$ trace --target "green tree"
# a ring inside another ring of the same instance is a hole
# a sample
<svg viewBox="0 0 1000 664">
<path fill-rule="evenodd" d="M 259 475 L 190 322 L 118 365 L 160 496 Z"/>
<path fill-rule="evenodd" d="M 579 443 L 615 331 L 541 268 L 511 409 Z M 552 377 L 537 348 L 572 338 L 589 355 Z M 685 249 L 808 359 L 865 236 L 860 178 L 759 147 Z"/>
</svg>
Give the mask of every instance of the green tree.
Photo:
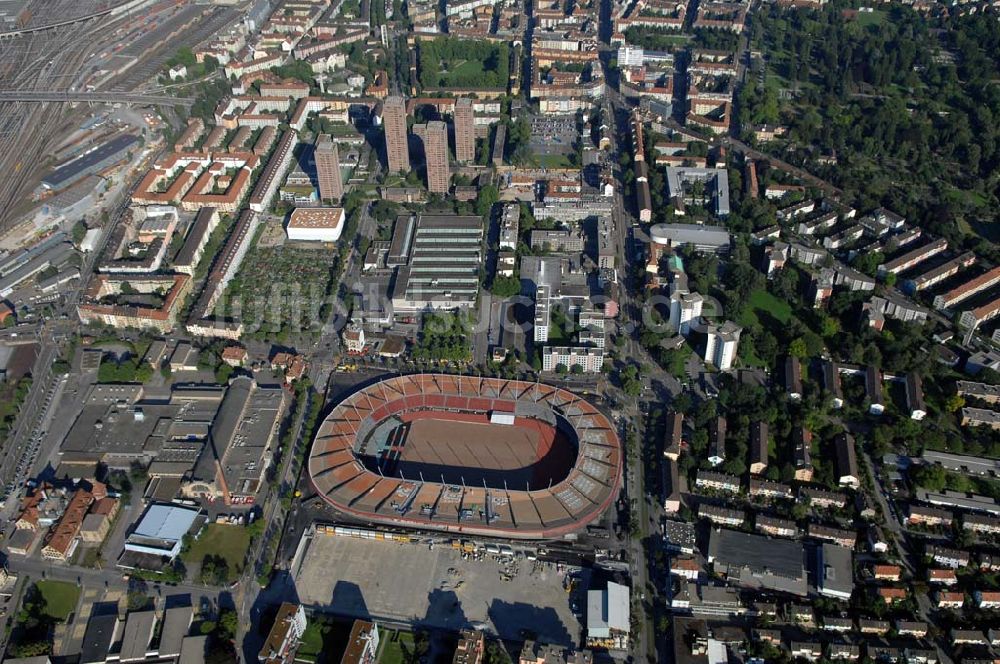
<svg viewBox="0 0 1000 664">
<path fill-rule="evenodd" d="M 229 639 L 233 638 L 237 632 L 239 619 L 236 611 L 227 609 L 220 613 L 218 626 L 220 631 Z"/>
<path fill-rule="evenodd" d="M 495 278 L 492 285 L 491 292 L 495 297 L 504 298 L 512 297 L 520 293 L 521 289 L 520 279 L 516 277 L 509 277 L 501 276 Z"/>
<path fill-rule="evenodd" d="M 807 346 L 804 338 L 800 337 L 795 339 L 789 344 L 788 353 L 793 356 L 801 358 L 805 358 L 809 355 Z"/>
<path fill-rule="evenodd" d="M 479 190 L 476 202 L 476 214 L 485 218 L 489 216 L 493 206 L 497 201 L 499 197 L 499 193 L 496 186 L 491 184 L 483 187 Z"/>
</svg>

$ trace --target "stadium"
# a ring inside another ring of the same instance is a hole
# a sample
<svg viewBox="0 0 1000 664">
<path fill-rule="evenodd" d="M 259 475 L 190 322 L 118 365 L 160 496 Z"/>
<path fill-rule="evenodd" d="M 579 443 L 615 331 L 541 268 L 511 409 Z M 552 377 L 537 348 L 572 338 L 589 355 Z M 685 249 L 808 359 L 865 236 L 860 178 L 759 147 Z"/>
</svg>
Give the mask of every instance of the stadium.
<svg viewBox="0 0 1000 664">
<path fill-rule="evenodd" d="M 387 525 L 521 539 L 551 539 L 576 531 L 601 516 L 616 496 L 622 472 L 622 453 L 619 439 L 608 419 L 584 399 L 564 389 L 539 383 L 493 378 L 431 374 L 395 376 L 367 386 L 339 403 L 320 425 L 307 466 L 313 489 L 333 508 L 351 519 Z"/>
</svg>

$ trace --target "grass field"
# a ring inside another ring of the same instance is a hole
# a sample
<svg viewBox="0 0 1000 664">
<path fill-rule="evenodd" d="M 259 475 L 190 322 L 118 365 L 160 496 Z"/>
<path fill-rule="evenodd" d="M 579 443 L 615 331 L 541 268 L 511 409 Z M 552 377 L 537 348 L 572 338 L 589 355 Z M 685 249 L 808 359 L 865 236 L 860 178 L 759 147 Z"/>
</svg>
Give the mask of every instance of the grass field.
<svg viewBox="0 0 1000 664">
<path fill-rule="evenodd" d="M 396 631 L 388 633 L 384 638 L 379 659 L 379 664 L 409 664 L 418 661 L 423 652 L 416 652 L 417 647 L 413 632 Z"/>
<path fill-rule="evenodd" d="M 449 74 L 456 76 L 482 76 L 485 72 L 483 65 L 483 63 L 477 60 L 468 60 L 456 66 L 455 65 Z"/>
<path fill-rule="evenodd" d="M 991 242 L 1000 242 L 1000 224 L 984 222 L 977 220 L 971 221 L 967 218 L 962 218 L 958 220 L 960 229 L 967 233 L 974 234 L 979 236 Z"/>
<path fill-rule="evenodd" d="M 868 12 L 859 12 L 855 21 L 858 26 L 863 27 L 880 24 L 885 20 L 886 12 L 878 10 Z"/>
<path fill-rule="evenodd" d="M 198 564 L 208 555 L 220 556 L 225 559 L 228 565 L 229 580 L 234 581 L 242 571 L 245 557 L 250 541 L 250 534 L 248 529 L 241 526 L 225 524 L 208 524 L 198 538 L 192 543 L 190 548 L 183 556 L 184 562 Z"/>
<path fill-rule="evenodd" d="M 316 661 L 317 657 L 322 653 L 324 645 L 324 630 L 329 630 L 328 626 L 320 622 L 315 622 L 311 621 L 303 634 L 299 648 L 296 654 L 296 659 L 307 661 Z"/>
<path fill-rule="evenodd" d="M 71 583 L 49 580 L 39 580 L 35 585 L 45 601 L 46 606 L 45 613 L 56 621 L 64 622 L 72 614 L 76 607 L 80 592 L 79 586 Z"/>
<path fill-rule="evenodd" d="M 747 309 L 743 314 L 739 322 L 745 327 L 751 326 L 756 323 L 766 324 L 770 321 L 774 321 L 782 325 L 786 325 L 792 316 L 791 305 L 762 289 L 758 289 L 752 292 L 750 296 Z"/>
<path fill-rule="evenodd" d="M 559 154 L 548 154 L 546 155 L 535 155 L 535 159 L 538 163 L 539 167 L 550 169 L 560 169 L 573 168 L 573 167 L 567 155 Z"/>
</svg>

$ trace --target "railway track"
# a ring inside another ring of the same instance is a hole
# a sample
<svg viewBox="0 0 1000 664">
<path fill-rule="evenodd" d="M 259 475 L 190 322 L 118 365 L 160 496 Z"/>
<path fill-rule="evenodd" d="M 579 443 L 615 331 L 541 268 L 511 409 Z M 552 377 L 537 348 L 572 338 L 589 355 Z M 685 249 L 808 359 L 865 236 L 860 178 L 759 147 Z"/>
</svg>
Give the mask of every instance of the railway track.
<svg viewBox="0 0 1000 664">
<path fill-rule="evenodd" d="M 78 79 L 85 67 L 88 54 L 114 46 L 116 27 L 129 20 L 128 16 L 102 12 L 45 27 L 45 31 L 29 32 L 0 41 L 0 89 L 28 92 L 68 92 L 80 83 Z M 58 141 L 73 121 L 73 116 L 62 101 L 7 101 L 0 104 L 0 171 L 7 176 L 0 181 L 0 233 L 10 229 L 25 209 L 23 203 L 30 195 L 45 168 L 49 166 L 46 156 L 53 154 Z M 229 7 L 215 9 L 179 37 L 139 55 L 141 61 L 120 77 L 111 81 L 103 89 L 123 92 L 134 90 L 152 76 L 178 46 L 198 44 L 239 17 L 238 9 Z"/>
<path fill-rule="evenodd" d="M 17 211 L 16 205 L 29 194 L 44 163 L 44 155 L 52 153 L 60 129 L 68 120 L 61 105 L 12 102 L 0 105 L 0 170 L 8 175 L 0 181 L 0 227 L 8 225 Z M 87 47 L 93 43 L 87 39 L 103 27 L 103 21 L 88 20 L 40 33 L 32 33 L 3 43 L 0 47 L 0 60 L 15 63 L 2 87 L 32 91 L 67 90 L 85 58 Z"/>
</svg>

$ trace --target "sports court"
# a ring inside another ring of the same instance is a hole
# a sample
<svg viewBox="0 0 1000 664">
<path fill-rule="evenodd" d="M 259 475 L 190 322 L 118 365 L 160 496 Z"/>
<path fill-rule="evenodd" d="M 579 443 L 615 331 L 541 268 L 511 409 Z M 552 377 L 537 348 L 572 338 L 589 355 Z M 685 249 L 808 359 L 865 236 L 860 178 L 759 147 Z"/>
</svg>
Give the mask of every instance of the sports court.
<svg viewBox="0 0 1000 664">
<path fill-rule="evenodd" d="M 400 426 L 390 435 L 391 449 L 387 456 L 394 462 L 383 466 L 383 471 L 399 477 L 416 478 L 422 476 L 428 480 L 438 481 L 443 477 L 445 483 L 501 487 L 540 489 L 559 482 L 566 477 L 575 459 L 575 450 L 568 438 L 550 425 L 530 418 L 520 418 L 512 425 L 491 423 L 485 414 L 418 411 L 402 414 Z"/>
</svg>

